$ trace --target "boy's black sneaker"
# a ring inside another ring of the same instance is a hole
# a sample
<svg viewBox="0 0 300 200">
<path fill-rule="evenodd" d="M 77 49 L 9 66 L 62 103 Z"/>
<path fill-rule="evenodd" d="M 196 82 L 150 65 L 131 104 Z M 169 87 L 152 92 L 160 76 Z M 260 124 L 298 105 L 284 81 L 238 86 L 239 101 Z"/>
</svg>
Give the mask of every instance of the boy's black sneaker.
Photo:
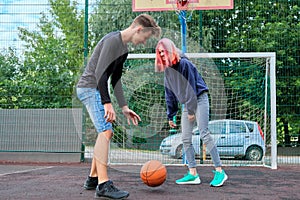
<svg viewBox="0 0 300 200">
<path fill-rule="evenodd" d="M 91 177 L 89 175 L 85 182 L 83 187 L 87 190 L 92 190 L 96 189 L 96 188 L 98 184 L 98 177 Z"/>
<path fill-rule="evenodd" d="M 111 182 L 110 180 L 98 185 L 96 189 L 95 198 L 99 198 L 116 199 L 124 199 L 128 197 L 129 196 L 129 192 L 120 190 L 114 186 L 112 180 Z"/>
</svg>

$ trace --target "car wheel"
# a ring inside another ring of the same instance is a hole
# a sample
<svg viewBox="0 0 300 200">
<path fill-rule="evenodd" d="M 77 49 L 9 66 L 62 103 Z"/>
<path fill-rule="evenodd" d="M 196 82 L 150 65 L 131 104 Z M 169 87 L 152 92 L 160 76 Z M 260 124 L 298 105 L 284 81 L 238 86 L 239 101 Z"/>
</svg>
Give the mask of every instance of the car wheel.
<svg viewBox="0 0 300 200">
<path fill-rule="evenodd" d="M 175 157 L 177 159 L 183 158 L 182 157 L 183 153 L 182 148 L 183 150 L 183 145 L 182 144 L 180 145 L 176 148 Z"/>
<path fill-rule="evenodd" d="M 254 146 L 252 146 L 248 148 L 246 154 L 246 158 L 247 160 L 256 161 L 260 161 L 262 159 L 263 153 L 262 149 L 260 147 Z"/>
</svg>

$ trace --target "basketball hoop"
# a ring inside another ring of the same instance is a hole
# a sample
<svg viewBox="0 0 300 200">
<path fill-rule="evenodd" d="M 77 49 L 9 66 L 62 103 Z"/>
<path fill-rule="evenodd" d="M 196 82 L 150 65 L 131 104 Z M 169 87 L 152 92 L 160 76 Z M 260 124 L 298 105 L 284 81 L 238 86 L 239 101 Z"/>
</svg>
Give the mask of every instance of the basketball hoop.
<svg viewBox="0 0 300 200">
<path fill-rule="evenodd" d="M 187 10 L 188 8 L 189 1 L 187 0 L 176 0 L 177 9 L 180 10 Z"/>
<path fill-rule="evenodd" d="M 170 0 L 174 3 L 172 3 L 174 10 L 177 14 L 177 15 L 182 17 L 185 18 L 185 21 L 189 20 L 192 16 L 193 10 L 194 12 L 194 7 L 193 2 L 194 4 L 199 2 L 199 0 Z M 182 14 L 182 11 L 190 11 L 190 15 L 189 13 L 188 18 L 187 16 Z"/>
<path fill-rule="evenodd" d="M 199 0 L 173 0 L 173 4 L 175 8 L 176 7 L 177 10 L 186 10 L 184 11 L 194 10 L 196 9 L 195 6 L 198 2 L 199 4 Z"/>
</svg>

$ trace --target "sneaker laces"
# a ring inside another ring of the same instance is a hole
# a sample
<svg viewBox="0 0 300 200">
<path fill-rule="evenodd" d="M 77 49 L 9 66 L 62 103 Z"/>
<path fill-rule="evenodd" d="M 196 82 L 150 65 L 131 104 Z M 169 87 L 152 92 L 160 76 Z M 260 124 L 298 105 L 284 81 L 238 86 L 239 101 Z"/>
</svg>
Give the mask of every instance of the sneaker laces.
<svg viewBox="0 0 300 200">
<path fill-rule="evenodd" d="M 119 190 L 119 189 L 115 187 L 112 183 L 108 184 L 107 185 L 106 190 L 109 192 L 118 192 Z"/>
<path fill-rule="evenodd" d="M 222 172 L 214 171 L 213 171 L 215 175 L 214 178 L 214 180 L 219 180 L 221 176 L 220 177 L 221 173 Z"/>
<path fill-rule="evenodd" d="M 188 176 L 190 173 L 188 171 L 185 175 L 184 173 L 184 177 Z"/>
</svg>

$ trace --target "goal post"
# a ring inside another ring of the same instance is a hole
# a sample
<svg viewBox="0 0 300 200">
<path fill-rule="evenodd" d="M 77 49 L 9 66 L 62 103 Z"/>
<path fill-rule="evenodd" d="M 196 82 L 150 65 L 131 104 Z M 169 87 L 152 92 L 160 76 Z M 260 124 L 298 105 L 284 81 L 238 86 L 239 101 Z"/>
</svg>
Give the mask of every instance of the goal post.
<svg viewBox="0 0 300 200">
<path fill-rule="evenodd" d="M 226 159 L 222 160 L 223 164 L 228 165 L 240 166 L 257 165 L 270 167 L 272 169 L 277 169 L 276 106 L 276 54 L 273 52 L 255 52 L 251 53 L 186 53 L 186 55 L 195 65 L 203 77 L 209 88 L 210 102 L 210 120 L 227 119 L 231 119 L 255 121 L 259 124 L 264 134 L 265 148 L 263 159 L 260 161 L 249 161 L 242 159 Z M 116 108 L 117 116 L 117 120 L 114 126 L 118 129 L 114 139 L 110 161 L 111 163 L 132 164 L 143 163 L 148 160 L 153 159 L 161 160 L 164 164 L 181 164 L 180 160 L 173 159 L 166 155 L 162 155 L 159 150 L 161 141 L 166 137 L 172 134 L 166 124 L 166 108 L 164 98 L 163 73 L 154 73 L 154 64 L 155 54 L 129 54 L 125 66 L 122 78 L 124 94 L 128 102 L 129 107 L 141 116 L 143 122 L 138 126 L 128 125 L 127 121 L 121 113 L 120 109 Z M 128 153 L 130 150 L 131 156 L 118 155 L 119 152 Z M 112 102 L 117 100 L 112 96 Z M 208 159 L 207 164 L 213 164 Z M 136 158 L 131 161 L 132 157 Z"/>
</svg>

